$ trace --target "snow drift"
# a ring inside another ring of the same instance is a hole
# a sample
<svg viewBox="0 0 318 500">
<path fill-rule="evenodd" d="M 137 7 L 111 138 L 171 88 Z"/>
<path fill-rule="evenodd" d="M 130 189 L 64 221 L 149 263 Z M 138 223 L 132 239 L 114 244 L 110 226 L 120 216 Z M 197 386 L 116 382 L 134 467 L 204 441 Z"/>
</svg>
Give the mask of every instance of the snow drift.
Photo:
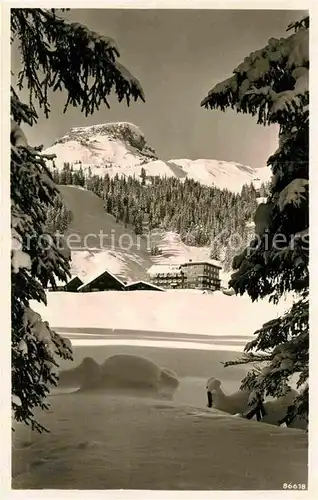
<svg viewBox="0 0 318 500">
<path fill-rule="evenodd" d="M 243 413 L 249 409 L 248 403 L 249 397 L 251 390 L 239 390 L 233 393 L 228 395 L 224 393 L 221 387 L 221 381 L 211 376 L 207 382 L 206 387 L 207 391 L 211 392 L 212 396 L 212 407 L 220 411 L 230 414 L 234 415 L 238 413 Z"/>
<path fill-rule="evenodd" d="M 109 357 L 100 365 L 92 358 L 84 358 L 80 365 L 72 369 L 61 371 L 59 378 L 59 387 L 78 387 L 80 391 L 85 391 L 98 390 L 114 392 L 118 391 L 123 392 L 137 392 L 142 394 L 171 399 L 175 390 L 179 384 L 177 376 L 172 370 L 161 368 L 149 359 L 140 356 L 124 354 L 116 354 Z"/>
<path fill-rule="evenodd" d="M 116 393 L 104 395 L 99 391 L 83 391 L 71 394 L 56 394 L 50 398 L 50 411 L 38 411 L 39 421 L 52 432 L 39 434 L 20 423 L 14 423 L 12 463 L 12 488 L 17 489 L 67 489 L 132 490 L 136 489 L 151 490 L 224 490 L 224 484 L 230 490 L 278 490 L 288 478 L 293 478 L 293 483 L 302 484 L 307 483 L 308 455 L 307 448 L 308 434 L 296 429 L 280 428 L 231 416 L 206 407 L 205 383 L 212 367 L 225 357 L 215 352 L 151 349 L 143 349 L 142 356 L 153 360 L 159 366 L 167 366 L 177 372 L 180 378 L 180 384 L 172 401 L 161 401 L 156 398 L 140 397 L 130 397 Z M 228 394 L 237 388 L 228 370 L 241 367 L 223 368 L 222 385 Z M 94 351 L 100 363 L 108 356 L 116 353 L 109 349 L 96 348 L 89 353 L 94 357 Z M 192 378 L 200 373 L 203 378 Z M 238 371 L 237 380 L 243 375 Z"/>
<path fill-rule="evenodd" d="M 221 381 L 214 377 L 210 377 L 207 382 L 206 387 L 207 391 L 210 391 L 212 395 L 212 408 L 216 409 L 223 412 L 237 416 L 241 416 L 253 408 L 249 404 L 252 391 L 247 389 L 243 390 L 240 389 L 233 393 L 229 394 L 225 394 L 221 387 Z M 265 402 L 263 403 L 265 414 L 262 418 L 262 423 L 278 426 L 280 425 L 280 421 L 287 415 L 288 407 L 292 404 L 299 392 L 292 388 L 286 395 L 277 398 L 267 397 Z M 307 422 L 298 416 L 287 426 L 291 428 L 307 429 Z M 252 417 L 255 421 L 256 416 Z"/>
</svg>

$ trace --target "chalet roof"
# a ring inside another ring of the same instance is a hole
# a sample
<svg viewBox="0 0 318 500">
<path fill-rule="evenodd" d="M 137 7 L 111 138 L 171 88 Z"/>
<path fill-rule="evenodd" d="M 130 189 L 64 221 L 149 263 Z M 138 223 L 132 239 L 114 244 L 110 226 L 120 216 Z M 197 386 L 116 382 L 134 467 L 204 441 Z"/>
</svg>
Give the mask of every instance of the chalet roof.
<svg viewBox="0 0 318 500">
<path fill-rule="evenodd" d="M 109 271 L 108 270 L 104 270 L 104 271 L 96 273 L 92 276 L 86 281 L 85 280 L 84 284 L 79 287 L 78 290 L 79 291 L 83 288 L 90 284 L 91 284 L 96 280 L 102 276 L 107 273 L 110 276 L 115 280 L 122 286 L 125 287 L 125 284 L 116 276 Z"/>
<path fill-rule="evenodd" d="M 67 283 L 67 285 L 76 280 L 79 280 L 83 285 L 83 280 L 78 276 L 73 276 Z"/>
<path fill-rule="evenodd" d="M 136 285 L 140 283 L 140 284 L 144 284 L 153 288 L 157 289 L 161 291 L 165 291 L 166 290 L 153 284 L 142 280 L 138 280 L 138 281 L 131 282 L 126 285 L 125 284 L 125 288 L 129 288 L 131 286 Z"/>
</svg>

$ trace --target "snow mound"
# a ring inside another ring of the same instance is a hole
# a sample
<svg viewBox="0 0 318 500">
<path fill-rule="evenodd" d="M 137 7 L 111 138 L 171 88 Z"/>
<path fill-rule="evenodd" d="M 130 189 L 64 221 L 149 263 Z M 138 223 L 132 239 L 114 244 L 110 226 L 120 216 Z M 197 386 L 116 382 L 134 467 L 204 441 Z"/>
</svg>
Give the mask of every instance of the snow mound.
<svg viewBox="0 0 318 500">
<path fill-rule="evenodd" d="M 137 391 L 149 395 L 166 399 L 172 399 L 174 392 L 179 385 L 179 381 L 176 374 L 170 370 L 164 368 L 162 369 L 149 359 L 136 355 L 120 354 L 116 354 L 107 358 L 101 366 L 91 358 L 84 358 L 81 364 L 73 369 L 61 371 L 59 381 L 59 387 L 79 387 L 79 391 L 83 391 L 100 390 L 114 392 L 126 392 Z"/>
<path fill-rule="evenodd" d="M 207 382 L 206 387 L 207 391 L 210 391 L 212 395 L 212 407 L 220 411 L 234 415 L 243 413 L 249 409 L 248 402 L 250 391 L 245 391 L 239 390 L 229 395 L 225 394 L 221 388 L 221 381 L 213 377 L 210 377 Z"/>
<path fill-rule="evenodd" d="M 63 387 L 66 388 L 78 388 L 85 384 L 88 378 L 91 380 L 98 380 L 100 373 L 100 367 L 98 363 L 92 358 L 86 357 L 77 367 L 66 370 L 61 371 L 59 374 L 59 388 Z"/>
<path fill-rule="evenodd" d="M 163 160 L 158 158 L 154 149 L 148 145 L 144 133 L 135 125 L 128 122 L 115 122 L 83 127 L 76 127 L 71 129 L 68 134 L 59 139 L 45 151 L 45 154 L 56 155 L 54 162 L 57 168 L 62 168 L 64 163 L 70 163 L 75 170 L 81 167 L 86 171 L 90 166 L 92 174 L 100 175 L 109 174 L 111 178 L 116 175 L 123 176 L 133 176 L 140 177 L 142 168 L 144 168 L 147 176 L 174 177 L 181 180 L 192 179 L 205 185 L 218 187 L 236 192 L 240 192 L 244 184 L 256 183 L 261 181 L 265 182 L 269 180 L 271 175 L 270 169 L 266 167 L 256 169 L 233 162 L 220 161 L 212 159 L 179 159 Z"/>
<path fill-rule="evenodd" d="M 264 404 L 264 406 L 266 413 L 262 420 L 263 423 L 274 425 L 279 425 L 279 423 L 286 415 L 288 408 L 292 403 L 299 393 L 295 389 L 291 389 L 286 395 L 276 399 L 267 401 Z M 308 426 L 307 422 L 299 416 L 296 416 L 292 422 L 287 426 L 291 428 L 296 428 L 305 430 Z"/>
</svg>

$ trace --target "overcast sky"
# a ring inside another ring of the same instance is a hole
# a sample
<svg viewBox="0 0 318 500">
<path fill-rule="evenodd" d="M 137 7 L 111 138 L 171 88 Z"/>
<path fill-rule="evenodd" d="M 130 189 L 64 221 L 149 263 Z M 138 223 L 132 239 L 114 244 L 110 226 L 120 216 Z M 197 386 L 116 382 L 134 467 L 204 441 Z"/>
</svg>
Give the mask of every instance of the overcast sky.
<svg viewBox="0 0 318 500">
<path fill-rule="evenodd" d="M 214 158 L 219 160 L 234 161 L 257 167 L 264 165 L 269 155 L 275 151 L 277 144 L 277 131 L 275 127 L 265 128 L 256 124 L 256 120 L 249 116 L 238 114 L 230 110 L 224 113 L 200 108 L 200 102 L 215 84 L 230 76 L 233 70 L 250 52 L 263 47 L 270 37 L 286 36 L 285 29 L 290 22 L 303 16 L 304 12 L 295 11 L 167 10 L 74 10 L 66 15 L 69 19 L 85 24 L 93 30 L 116 39 L 121 53 L 120 61 L 140 80 L 146 96 L 146 103 L 132 103 L 129 108 L 123 103 L 119 104 L 115 98 L 111 99 L 111 109 L 103 108 L 92 116 L 85 118 L 78 109 L 70 108 L 64 116 L 62 112 L 62 96 L 58 94 L 51 95 L 52 112 L 48 121 L 42 116 L 37 126 L 27 131 L 30 144 L 48 146 L 72 127 L 103 123 L 113 121 L 129 121 L 138 125 L 145 135 L 148 142 L 162 159 L 185 158 Z M 13 54 L 12 70 L 17 70 L 17 58 Z"/>
</svg>

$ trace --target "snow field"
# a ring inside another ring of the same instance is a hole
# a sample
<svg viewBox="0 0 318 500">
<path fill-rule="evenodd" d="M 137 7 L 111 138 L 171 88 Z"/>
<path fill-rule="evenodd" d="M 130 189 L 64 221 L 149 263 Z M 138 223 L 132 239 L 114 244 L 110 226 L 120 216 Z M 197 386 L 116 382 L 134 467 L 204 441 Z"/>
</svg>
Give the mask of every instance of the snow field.
<svg viewBox="0 0 318 500">
<path fill-rule="evenodd" d="M 178 374 L 180 382 L 173 401 L 160 401 L 153 398 L 92 393 L 63 394 L 51 396 L 51 410 L 40 415 L 41 423 L 49 427 L 52 432 L 40 435 L 31 433 L 28 428 L 17 425 L 13 438 L 13 488 L 88 489 L 218 490 L 283 489 L 283 483 L 290 477 L 294 483 L 307 484 L 307 436 L 303 431 L 275 427 L 226 415 L 206 408 L 205 374 L 220 376 L 220 370 L 224 370 L 223 383 L 226 392 L 231 393 L 237 388 L 237 381 L 241 375 L 241 367 L 218 368 L 220 359 L 224 359 L 227 354 L 144 348 L 115 347 L 106 348 L 81 348 L 75 350 L 76 363 L 84 356 L 94 355 L 99 362 L 112 353 L 133 353 L 147 357 L 160 366 L 166 366 Z M 235 370 L 237 379 L 232 378 Z"/>
<path fill-rule="evenodd" d="M 130 292 L 111 291 L 86 293 L 52 292 L 47 295 L 47 306 L 33 301 L 31 307 L 40 314 L 52 327 L 89 328 L 96 328 L 185 333 L 195 335 L 196 333 L 210 335 L 250 336 L 265 322 L 277 316 L 286 310 L 290 301 L 283 302 L 277 306 L 271 304 L 264 300 L 254 303 L 246 296 L 228 296 L 219 291 L 212 294 L 202 294 L 183 291 L 177 292 L 136 291 Z"/>
</svg>

